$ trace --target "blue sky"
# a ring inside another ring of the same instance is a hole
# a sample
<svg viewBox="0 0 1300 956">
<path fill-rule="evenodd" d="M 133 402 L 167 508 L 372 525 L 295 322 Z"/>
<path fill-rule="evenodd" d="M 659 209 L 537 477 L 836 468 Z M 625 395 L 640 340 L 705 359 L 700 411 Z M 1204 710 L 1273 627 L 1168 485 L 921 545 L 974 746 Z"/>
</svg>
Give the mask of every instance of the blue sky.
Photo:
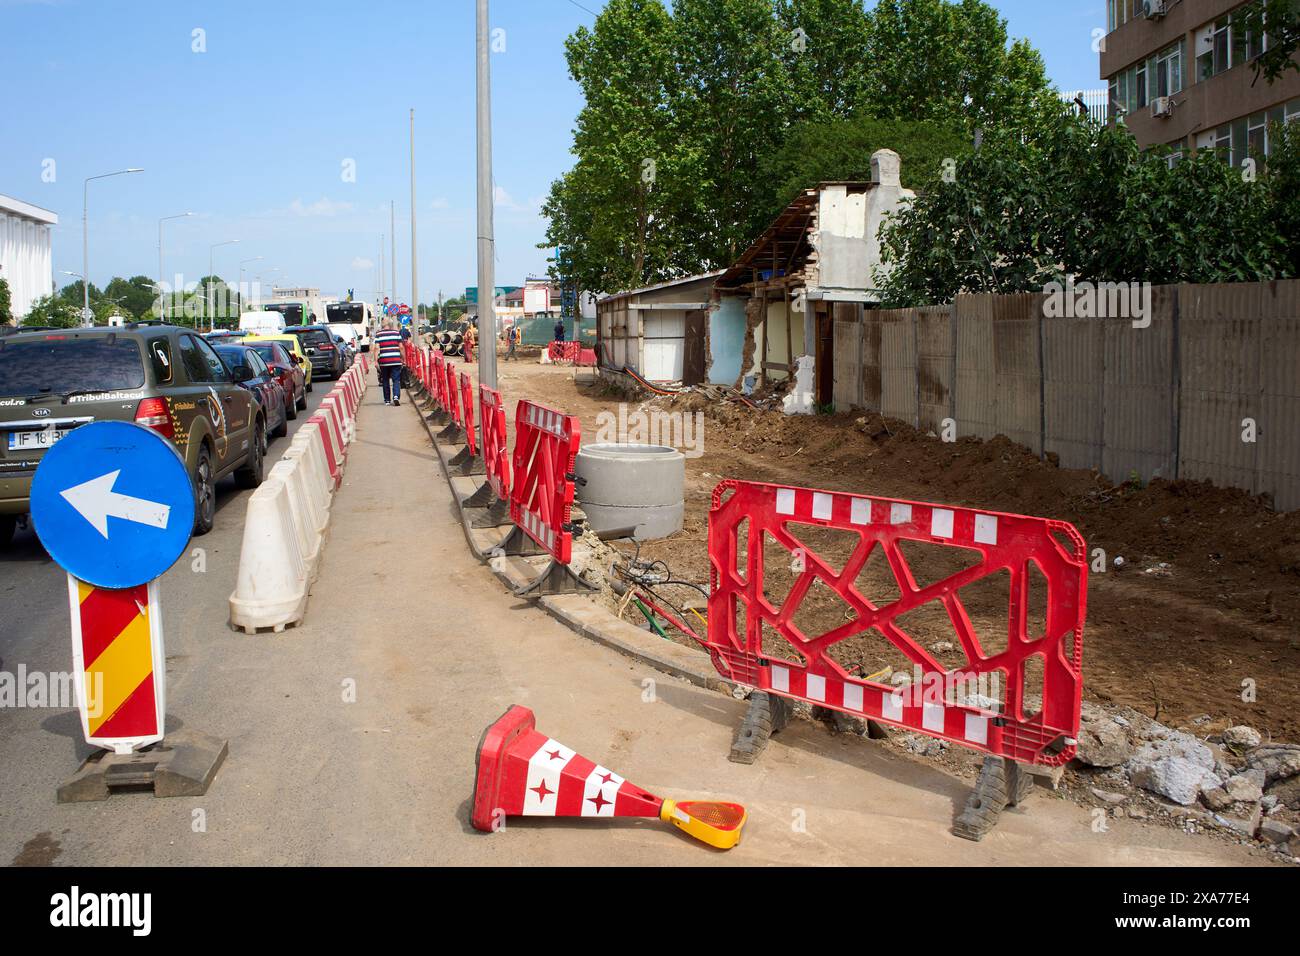
<svg viewBox="0 0 1300 956">
<path fill-rule="evenodd" d="M 212 243 L 240 239 L 216 250 L 216 272 L 234 279 L 244 258 L 247 281 L 261 271 L 264 285 L 287 282 L 371 297 L 382 234 L 389 233 L 389 200 L 397 201 L 397 285 L 402 299 L 410 295 L 408 108 L 415 107 L 420 298 L 457 295 L 475 281 L 474 0 L 219 0 L 0 0 L 9 96 L 0 117 L 0 192 L 52 210 L 61 216 L 54 238 L 55 283 L 72 281 L 61 270 L 81 271 L 81 188 L 84 177 L 135 166 L 146 171 L 90 183 L 90 274 L 98 286 L 114 275 L 157 274 L 158 218 L 191 210 L 196 216 L 165 223 L 165 269 L 191 281 L 206 273 Z M 569 167 L 572 122 L 582 103 L 563 60 L 563 39 L 604 5 L 600 0 L 493 0 L 492 25 L 504 30 L 505 50 L 492 57 L 496 189 L 497 284 L 521 284 L 525 275 L 544 273 L 546 253 L 535 248 L 546 228 L 537 211 L 551 181 Z M 1100 86 L 1090 31 L 1105 24 L 1102 0 L 993 0 L 1015 36 L 1027 36 L 1043 54 L 1052 80 L 1063 90 Z M 195 29 L 203 30 L 207 52 L 193 52 Z M 342 179 L 346 160 L 355 161 L 355 183 Z M 52 159 L 55 182 L 42 181 Z"/>
</svg>

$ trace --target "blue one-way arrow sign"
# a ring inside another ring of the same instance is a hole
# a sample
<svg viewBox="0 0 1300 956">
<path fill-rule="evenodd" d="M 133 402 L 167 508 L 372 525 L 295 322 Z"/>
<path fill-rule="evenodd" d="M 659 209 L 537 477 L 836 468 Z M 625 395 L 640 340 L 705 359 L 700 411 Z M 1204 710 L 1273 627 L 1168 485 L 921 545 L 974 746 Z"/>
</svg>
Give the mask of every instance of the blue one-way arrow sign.
<svg viewBox="0 0 1300 956">
<path fill-rule="evenodd" d="M 45 453 L 32 480 L 30 509 L 35 530 L 52 558 L 77 579 L 105 588 L 128 588 L 154 580 L 167 570 L 186 549 L 195 519 L 193 487 L 183 460 L 169 441 L 150 429 L 129 422 L 105 421 L 83 425 L 62 438 Z"/>
</svg>

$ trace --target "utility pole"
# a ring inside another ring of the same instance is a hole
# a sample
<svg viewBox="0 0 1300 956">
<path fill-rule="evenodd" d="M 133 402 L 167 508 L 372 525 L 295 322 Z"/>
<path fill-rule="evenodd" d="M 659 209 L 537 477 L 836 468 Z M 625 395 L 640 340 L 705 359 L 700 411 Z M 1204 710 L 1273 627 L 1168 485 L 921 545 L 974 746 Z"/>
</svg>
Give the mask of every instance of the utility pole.
<svg viewBox="0 0 1300 956">
<path fill-rule="evenodd" d="M 478 247 L 477 266 L 478 300 L 477 327 L 480 352 L 478 370 L 479 382 L 493 389 L 497 387 L 496 327 L 494 301 L 494 243 L 489 40 L 489 0 L 477 0 L 477 203 Z"/>
<path fill-rule="evenodd" d="M 379 291 L 379 296 L 382 304 L 382 298 L 386 295 L 383 285 L 385 270 L 384 256 L 385 236 L 381 232 L 381 239 L 379 247 L 378 268 L 376 287 Z"/>
<path fill-rule="evenodd" d="M 411 215 L 411 266 L 413 325 L 417 332 L 419 327 L 419 309 L 417 251 L 416 198 L 414 136 L 414 109 L 410 108 L 410 197 Z"/>
<path fill-rule="evenodd" d="M 390 199 L 390 244 L 391 294 L 396 305 L 396 298 L 397 300 L 396 275 L 395 232 L 395 202 Z"/>
</svg>

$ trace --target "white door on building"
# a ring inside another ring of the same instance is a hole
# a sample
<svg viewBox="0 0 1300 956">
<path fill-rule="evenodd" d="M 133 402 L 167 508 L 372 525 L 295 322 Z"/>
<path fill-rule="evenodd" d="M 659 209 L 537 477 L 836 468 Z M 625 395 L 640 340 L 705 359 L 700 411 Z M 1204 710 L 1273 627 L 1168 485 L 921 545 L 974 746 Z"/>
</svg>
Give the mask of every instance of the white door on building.
<svg viewBox="0 0 1300 956">
<path fill-rule="evenodd" d="M 677 310 L 662 311 L 648 310 L 641 312 L 644 328 L 643 363 L 642 375 L 649 381 L 669 382 L 680 381 L 683 375 L 685 312 Z"/>
</svg>

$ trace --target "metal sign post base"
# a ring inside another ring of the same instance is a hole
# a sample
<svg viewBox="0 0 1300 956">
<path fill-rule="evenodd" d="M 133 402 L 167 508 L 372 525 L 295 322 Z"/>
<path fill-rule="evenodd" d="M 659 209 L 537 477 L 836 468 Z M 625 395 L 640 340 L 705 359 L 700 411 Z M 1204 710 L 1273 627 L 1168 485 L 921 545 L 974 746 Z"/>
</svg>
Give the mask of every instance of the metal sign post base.
<svg viewBox="0 0 1300 956">
<path fill-rule="evenodd" d="M 70 803 L 107 800 L 115 791 L 123 793 L 149 791 L 156 797 L 203 796 L 228 753 L 227 741 L 192 730 L 180 730 L 148 748 L 124 754 L 102 751 L 91 755 L 73 777 L 57 789 L 58 803 Z"/>
</svg>

